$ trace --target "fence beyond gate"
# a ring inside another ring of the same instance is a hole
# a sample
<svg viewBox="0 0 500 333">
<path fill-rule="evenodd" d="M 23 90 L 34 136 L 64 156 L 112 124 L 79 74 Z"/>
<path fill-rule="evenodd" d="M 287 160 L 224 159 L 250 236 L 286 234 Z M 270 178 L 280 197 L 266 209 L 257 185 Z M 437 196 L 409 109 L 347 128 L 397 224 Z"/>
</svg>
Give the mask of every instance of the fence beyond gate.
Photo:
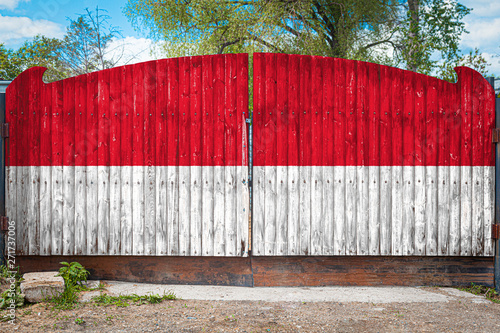
<svg viewBox="0 0 500 333">
<path fill-rule="evenodd" d="M 453 84 L 412 72 L 364 62 L 330 58 L 279 54 L 254 54 L 254 95 L 253 238 L 252 254 L 257 255 L 405 255 L 491 256 L 493 252 L 491 230 L 494 214 L 494 159 L 491 133 L 495 118 L 495 100 L 492 88 L 480 74 L 466 67 L 458 68 L 458 82 Z"/>
<path fill-rule="evenodd" d="M 36 67 L 22 73 L 7 89 L 7 120 L 11 129 L 6 160 L 7 190 L 7 215 L 17 223 L 17 249 L 19 254 L 30 255 L 174 255 L 197 256 L 246 256 L 248 252 L 248 220 L 249 208 L 246 120 L 248 107 L 248 54 L 193 57 L 161 60 L 114 68 L 46 84 L 42 80 L 44 68 Z"/>
</svg>

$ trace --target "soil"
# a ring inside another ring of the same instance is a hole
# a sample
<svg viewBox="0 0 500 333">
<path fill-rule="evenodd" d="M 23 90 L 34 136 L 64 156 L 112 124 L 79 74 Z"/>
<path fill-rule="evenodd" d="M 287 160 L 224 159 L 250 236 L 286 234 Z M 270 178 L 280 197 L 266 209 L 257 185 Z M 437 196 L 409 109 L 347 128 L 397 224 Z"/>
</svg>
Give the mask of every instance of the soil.
<svg viewBox="0 0 500 333">
<path fill-rule="evenodd" d="M 420 303 L 383 303 L 385 304 L 322 302 L 315 303 L 289 302 L 223 301 L 169 300 L 158 304 L 132 305 L 127 307 L 107 306 L 98 306 L 93 303 L 81 303 L 77 309 L 62 311 L 56 311 L 46 304 L 35 304 L 17 310 L 16 324 L 0 323 L 0 332 L 152 332 L 156 331 L 181 332 L 378 332 L 405 332 L 409 331 L 428 332 L 500 332 L 500 304 L 489 302 L 476 303 L 472 298 L 463 297 L 446 302 Z M 443 292 L 437 288 L 424 288 L 434 292 Z"/>
</svg>

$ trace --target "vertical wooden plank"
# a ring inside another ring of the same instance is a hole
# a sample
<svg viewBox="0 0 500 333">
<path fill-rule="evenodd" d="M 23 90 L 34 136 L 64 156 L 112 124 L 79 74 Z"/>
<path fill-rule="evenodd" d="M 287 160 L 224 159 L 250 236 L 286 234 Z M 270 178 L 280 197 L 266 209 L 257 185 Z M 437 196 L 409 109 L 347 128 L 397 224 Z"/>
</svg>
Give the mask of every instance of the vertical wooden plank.
<svg viewBox="0 0 500 333">
<path fill-rule="evenodd" d="M 310 204 L 314 203 L 314 210 L 311 206 L 311 217 L 310 246 L 310 255 L 318 255 L 322 254 L 323 239 L 324 231 L 323 221 L 324 215 L 323 180 L 322 167 L 322 156 L 325 154 L 323 146 L 323 114 L 322 110 L 323 106 L 323 70 L 321 64 L 321 58 L 317 57 L 312 57 L 311 62 L 311 72 L 310 76 L 311 80 L 310 87 L 311 104 L 310 108 L 311 120 L 311 165 L 311 200 Z"/>
<path fill-rule="evenodd" d="M 415 146 L 415 114 L 415 72 L 404 71 L 404 89 L 403 93 L 404 103 L 403 126 L 403 216 L 403 255 L 413 255 L 415 250 L 415 162 L 414 158 Z"/>
<path fill-rule="evenodd" d="M 346 76 L 346 121 L 345 150 L 346 172 L 344 182 L 346 182 L 345 195 L 345 226 L 346 244 L 345 255 L 353 255 L 357 254 L 357 206 L 359 202 L 357 187 L 357 148 L 357 142 L 356 113 L 357 107 L 356 102 L 357 94 L 356 96 L 357 77 L 356 72 L 357 62 L 346 62 L 346 66 L 345 70 Z"/>
<path fill-rule="evenodd" d="M 41 167 L 40 174 L 40 255 L 50 255 L 52 240 L 51 234 L 52 214 L 52 194 L 51 190 L 52 186 L 51 175 L 52 141 L 51 132 L 52 100 L 52 89 L 55 84 L 43 85 L 41 106 L 44 107 L 40 110 L 41 114 L 40 151 L 41 149 L 40 163 Z M 13 171 L 9 170 L 7 174 L 9 178 L 6 184 L 8 184 L 8 197 L 15 199 L 15 188 L 12 184 L 12 175 Z M 10 200 L 6 204 L 6 208 L 15 207 Z M 10 114 L 9 109 L 7 109 L 7 114 Z M 11 152 L 14 147 L 10 146 Z M 7 93 L 7 98 L 10 96 Z M 9 103 L 6 104 L 9 107 Z"/>
<path fill-rule="evenodd" d="M 202 177 L 201 171 L 202 159 L 202 140 L 201 136 L 202 132 L 202 75 L 202 57 L 193 57 L 191 60 L 191 75 L 188 83 L 190 86 L 190 99 L 191 101 L 189 110 L 191 119 L 190 152 L 190 172 L 191 178 L 190 183 L 191 201 L 190 205 L 191 209 L 190 214 L 190 255 L 197 256 L 201 254 L 202 234 L 201 220 L 202 212 Z M 234 219 L 233 223 L 237 222 Z"/>
<path fill-rule="evenodd" d="M 425 183 L 426 189 L 426 204 L 425 211 L 426 239 L 425 254 L 433 256 L 437 255 L 438 251 L 438 203 L 439 205 L 438 196 L 438 138 L 439 134 L 438 121 L 438 80 L 433 78 L 428 78 L 426 93 L 426 117 L 425 140 L 424 161 L 425 159 L 426 179 Z"/>
<path fill-rule="evenodd" d="M 494 222 L 495 187 L 495 173 L 494 146 L 492 142 L 491 129 L 495 127 L 495 96 L 492 92 L 492 87 L 485 83 L 483 87 L 484 105 L 483 109 L 484 127 L 483 133 L 484 139 L 484 163 L 485 167 L 484 172 L 484 256 L 490 256 L 494 255 L 494 243 L 492 239 L 492 233 L 491 229 Z"/>
<path fill-rule="evenodd" d="M 191 214 L 190 171 L 190 144 L 191 134 L 190 95 L 190 58 L 186 57 L 179 59 L 179 151 L 179 242 L 179 255 L 189 255 L 190 245 L 190 218 Z"/>
<path fill-rule="evenodd" d="M 86 170 L 87 178 L 86 182 L 87 202 L 87 255 L 91 255 L 98 254 L 97 232 L 98 232 L 98 183 L 97 169 L 98 161 L 98 81 L 97 73 L 87 74 L 87 139 L 88 144 L 86 146 L 87 150 L 87 166 Z"/>
<path fill-rule="evenodd" d="M 290 209 L 288 202 L 288 121 L 289 117 L 288 106 L 288 89 L 289 85 L 288 78 L 288 55 L 276 55 L 277 72 L 276 77 L 277 82 L 276 95 L 276 115 L 277 121 L 276 125 L 277 163 L 277 176 L 276 180 L 277 184 L 276 203 L 276 241 L 274 254 L 279 255 L 284 255 L 288 253 L 288 237 L 288 216 Z"/>
<path fill-rule="evenodd" d="M 357 74 L 358 78 L 357 85 L 356 115 L 357 129 L 357 142 L 356 149 L 357 153 L 358 201 L 356 201 L 357 215 L 357 255 L 367 255 L 369 248 L 369 186 L 368 161 L 368 95 L 368 90 L 369 80 L 367 63 L 363 62 L 359 62 L 357 68 Z"/>
<path fill-rule="evenodd" d="M 287 161 L 288 169 L 288 210 L 287 241 L 287 255 L 295 255 L 300 253 L 299 240 L 300 225 L 299 222 L 299 184 L 300 180 L 299 175 L 299 112 L 300 112 L 298 95 L 300 90 L 300 77 L 301 73 L 299 69 L 300 63 L 300 57 L 296 55 L 289 55 L 288 58 L 288 119 Z"/>
<path fill-rule="evenodd" d="M 120 223 L 121 227 L 120 232 L 121 236 L 120 245 L 120 251 L 121 255 L 129 255 L 133 253 L 133 225 L 132 221 L 133 197 L 132 188 L 133 190 L 133 162 L 132 158 L 133 154 L 133 124 L 132 120 L 134 117 L 134 79 L 133 72 L 134 66 L 130 65 L 121 67 L 120 111 L 121 113 L 120 122 L 120 165 L 121 163 L 120 178 L 121 193 L 120 202 Z"/>
<path fill-rule="evenodd" d="M 237 249 L 236 256 L 248 256 L 249 207 L 248 174 L 248 138 L 246 128 L 246 118 L 248 115 L 248 60 L 248 54 L 237 54 L 236 74 L 237 78 L 236 86 L 237 84 L 237 108 L 236 112 L 237 132 L 236 147 L 237 153 L 236 162 L 236 185 L 237 183 L 236 191 L 237 219 L 236 217 L 237 231 L 237 242 L 236 240 Z"/>
<path fill-rule="evenodd" d="M 29 185 L 30 180 L 29 169 L 29 136 L 27 141 L 21 134 L 17 138 L 17 146 L 18 150 L 16 167 L 18 168 L 16 181 L 17 189 L 17 197 L 16 201 L 17 211 L 17 242 L 16 246 L 19 254 L 29 255 L 29 234 L 30 218 L 28 208 L 29 199 L 31 195 Z M 24 75 L 20 76 L 19 81 L 20 81 L 18 90 L 17 109 L 18 120 L 17 124 L 19 133 L 31 133 L 31 128 L 29 120 L 29 87 L 31 76 L 28 72 Z M 63 139 L 59 136 L 59 140 Z M 62 233 L 58 236 L 62 237 Z"/>
<path fill-rule="evenodd" d="M 52 161 L 51 165 L 52 177 L 52 238 L 51 255 L 63 255 L 63 246 L 62 242 L 63 236 L 63 170 L 62 166 L 63 162 L 63 142 L 62 138 L 63 130 L 62 114 L 63 110 L 63 81 L 58 81 L 54 83 L 52 100 L 53 100 L 51 132 L 52 140 Z"/>
<path fill-rule="evenodd" d="M 443 81 L 439 81 L 438 86 L 438 115 L 439 119 L 438 154 L 438 163 L 439 167 L 438 174 L 438 255 L 446 255 L 449 253 L 450 219 L 450 206 L 451 201 L 450 194 L 450 124 L 449 120 L 451 113 L 450 98 L 451 90 L 449 85 Z"/>
<path fill-rule="evenodd" d="M 421 74 L 415 75 L 414 121 L 415 133 L 414 140 L 415 144 L 414 163 L 415 167 L 414 188 L 415 193 L 414 202 L 415 211 L 414 215 L 415 221 L 415 234 L 414 238 L 415 246 L 414 253 L 417 255 L 425 255 L 426 235 L 426 223 L 431 223 L 426 218 L 425 214 L 426 208 L 426 163 L 424 154 L 426 149 L 425 144 L 425 120 L 426 112 L 425 108 L 427 79 Z"/>
<path fill-rule="evenodd" d="M 169 59 L 167 65 L 167 77 L 168 81 L 167 88 L 167 138 L 168 146 L 167 150 L 168 154 L 167 165 L 167 205 L 168 209 L 167 214 L 167 229 L 168 239 L 167 252 L 170 256 L 179 254 L 179 180 L 178 176 L 179 172 L 179 148 L 178 150 L 179 137 L 179 59 Z"/>
<path fill-rule="evenodd" d="M 75 151 L 74 147 L 75 141 L 75 78 L 63 79 L 63 113 L 62 146 L 63 158 L 62 162 L 63 184 L 63 255 L 69 255 L 74 254 L 75 248 L 75 196 L 75 155 Z"/>
<path fill-rule="evenodd" d="M 98 168 L 98 208 L 98 254 L 108 254 L 109 250 L 110 213 L 110 168 L 109 153 L 110 131 L 110 112 L 109 107 L 110 101 L 109 97 L 110 89 L 110 84 L 109 80 L 110 70 L 98 71 Z"/>
<path fill-rule="evenodd" d="M 404 75 L 402 70 L 391 68 L 391 77 L 393 81 L 393 85 L 391 91 L 391 100 L 392 110 L 391 114 L 392 120 L 392 185 L 392 215 L 391 220 L 392 224 L 392 255 L 403 255 L 403 111 L 403 93 Z"/>
<path fill-rule="evenodd" d="M 334 255 L 334 241 L 335 237 L 334 232 L 335 228 L 334 219 L 335 212 L 334 211 L 335 206 L 334 187 L 334 100 L 336 96 L 334 94 L 335 88 L 334 79 L 335 63 L 333 58 L 322 58 L 323 83 L 322 87 L 323 93 L 323 104 L 322 111 L 323 123 L 322 136 L 324 141 L 322 158 L 323 178 L 323 234 L 322 255 Z"/>
<path fill-rule="evenodd" d="M 257 255 L 265 255 L 264 238 L 265 226 L 264 228 L 265 214 L 264 204 L 265 200 L 265 193 L 264 189 L 265 183 L 265 149 L 263 138 L 264 125 L 265 77 L 265 66 L 264 55 L 260 53 L 254 54 L 253 73 L 254 82 L 253 87 L 254 106 L 252 119 L 253 119 L 253 173 L 253 189 L 252 198 L 253 202 L 252 217 L 252 252 Z"/>
<path fill-rule="evenodd" d="M 202 127 L 202 199 L 202 236 L 201 251 L 204 256 L 214 256 L 214 161 L 213 156 L 214 148 L 214 141 L 213 139 L 216 134 L 214 130 L 215 107 L 214 102 L 214 81 L 213 64 L 214 56 L 203 56 L 202 61 Z"/>
<path fill-rule="evenodd" d="M 311 245 L 310 241 L 311 233 L 311 165 L 312 137 L 311 128 L 312 124 L 311 105 L 311 58 L 303 55 L 300 59 L 300 77 L 299 106 L 300 110 L 299 123 L 299 130 L 300 136 L 299 140 L 300 163 L 299 174 L 300 178 L 299 195 L 299 202 L 300 210 L 299 214 L 300 224 L 300 255 L 309 255 L 311 252 Z"/>
<path fill-rule="evenodd" d="M 461 190 L 460 192 L 461 174 L 460 162 L 461 160 L 462 130 L 461 128 L 462 124 L 460 112 L 460 89 L 459 85 L 452 85 L 450 91 L 450 108 L 445 112 L 448 114 L 447 119 L 449 123 L 450 132 L 448 138 L 450 142 L 450 194 L 451 198 L 449 236 L 449 246 L 448 255 L 456 256 L 460 254 L 460 235 L 461 229 L 460 225 L 461 215 Z"/>
<path fill-rule="evenodd" d="M 132 172 L 132 179 L 133 183 L 132 190 L 132 219 L 133 223 L 132 232 L 132 250 L 134 255 L 144 255 L 144 220 L 145 216 L 144 185 L 144 105 L 144 74 L 145 70 L 143 62 L 133 66 L 133 99 L 132 140 L 132 161 L 133 165 Z"/>
<path fill-rule="evenodd" d="M 216 108 L 214 116 L 214 194 L 215 192 L 214 201 L 214 256 L 222 256 L 226 253 L 225 234 L 225 201 L 224 194 L 225 172 L 224 168 L 225 164 L 225 152 L 224 148 L 225 130 L 225 70 L 224 72 L 225 62 L 223 56 L 218 56 L 214 58 L 215 83 L 214 88 L 214 100 Z"/>
<path fill-rule="evenodd" d="M 346 241 L 347 237 L 346 230 L 346 222 L 347 220 L 346 211 L 346 146 L 345 141 L 347 136 L 346 129 L 347 110 L 346 105 L 346 62 L 341 59 L 334 59 L 334 83 L 335 87 L 334 98 L 334 122 L 333 127 L 334 139 L 333 137 L 334 145 L 334 201 L 334 255 L 346 255 Z"/>
<path fill-rule="evenodd" d="M 30 223 L 29 230 L 29 255 L 40 255 L 40 202 L 39 198 L 40 192 L 40 125 L 41 101 L 42 87 L 43 83 L 41 79 L 44 71 L 40 68 L 30 70 L 31 77 L 29 84 L 29 120 L 31 128 L 28 134 L 29 142 L 29 186 L 30 195 L 28 199 L 28 214 Z"/>
<path fill-rule="evenodd" d="M 473 89 L 472 82 L 472 71 L 462 68 L 459 73 L 459 79 L 461 91 L 461 107 L 460 111 L 461 125 L 461 136 L 462 140 L 461 147 L 461 157 L 459 161 L 461 168 L 460 183 L 460 205 L 460 255 L 464 256 L 468 256 L 472 254 L 472 185 L 472 120 L 472 93 Z"/>
<path fill-rule="evenodd" d="M 369 183 L 369 204 L 368 253 L 372 255 L 379 255 L 381 247 L 380 236 L 380 208 L 387 197 L 380 197 L 380 174 L 381 170 L 380 155 L 380 145 L 381 143 L 379 135 L 380 125 L 380 66 L 373 64 L 368 64 L 368 75 L 369 81 L 368 94 L 369 98 L 367 111 L 368 115 L 368 145 Z"/>
<path fill-rule="evenodd" d="M 156 204 L 155 211 L 156 209 L 155 242 L 156 247 L 155 251 L 156 255 L 167 255 L 167 242 L 168 238 L 167 231 L 167 212 L 168 208 L 167 193 L 167 166 L 168 161 L 167 156 L 168 152 L 167 127 L 168 110 L 166 109 L 167 103 L 167 60 L 161 60 L 156 62 L 156 97 L 155 128 L 156 134 L 154 143 L 156 160 L 155 172 L 156 178 L 155 182 L 156 186 L 156 196 L 155 200 Z"/>
<path fill-rule="evenodd" d="M 121 108 L 121 81 L 125 79 L 122 75 L 123 72 L 121 68 L 114 68 L 110 70 L 109 79 L 110 90 L 109 100 L 110 137 L 109 146 L 110 174 L 110 208 L 109 231 L 109 248 L 108 255 L 117 255 L 121 254 L 121 238 L 121 185 L 121 146 L 120 142 L 122 138 L 121 135 L 120 126 L 123 116 Z"/>
<path fill-rule="evenodd" d="M 151 61 L 144 64 L 144 137 L 144 164 L 145 168 L 144 181 L 144 199 L 145 205 L 144 228 L 144 255 L 152 255 L 156 253 L 156 196 L 156 157 L 155 159 L 156 143 L 155 123 L 156 115 L 156 61 Z"/>
<path fill-rule="evenodd" d="M 17 175 L 18 167 L 17 169 L 18 147 L 18 137 L 21 133 L 18 131 L 13 131 L 10 134 L 9 145 L 9 149 L 6 150 L 5 168 L 6 174 L 6 188 L 5 192 L 6 196 L 5 207 L 7 216 L 9 216 L 11 220 L 18 222 L 17 213 Z M 14 128 L 18 127 L 19 116 L 18 111 L 18 97 L 20 80 L 18 79 L 9 84 L 6 90 L 6 122 L 10 124 L 10 126 Z M 50 219 L 42 219 L 41 224 L 42 231 L 45 231 L 44 237 L 42 243 L 44 245 L 41 250 L 43 254 L 48 254 L 44 251 L 50 251 L 50 246 L 51 238 L 46 236 L 50 233 Z M 51 89 L 47 92 L 51 95 Z M 49 124 L 49 134 L 50 132 L 50 122 Z M 16 237 L 16 242 L 19 240 Z M 49 244 L 46 243 L 48 240 Z"/>
<path fill-rule="evenodd" d="M 75 255 L 83 255 L 87 254 L 86 242 L 87 230 L 87 219 L 86 208 L 87 204 L 86 181 L 87 146 L 88 142 L 87 133 L 87 75 L 82 75 L 75 78 L 75 167 Z"/>
<path fill-rule="evenodd" d="M 392 88 L 394 77 L 394 73 L 389 67 L 380 66 L 380 119 L 380 182 L 380 246 L 380 255 L 390 255 L 392 252 L 392 195 L 392 170 L 394 166 L 392 158 L 392 149 L 393 145 L 392 136 L 393 122 L 392 105 Z"/>
<path fill-rule="evenodd" d="M 224 182 L 225 232 L 224 236 L 226 245 L 225 256 L 233 256 L 236 252 L 236 242 L 237 238 L 236 217 L 235 213 L 236 205 L 236 169 L 235 165 L 236 159 L 236 102 L 236 74 L 236 55 L 225 55 L 225 98 L 224 121 L 224 130 L 225 134 L 224 141 L 224 155 L 225 159 L 224 164 Z"/>
<path fill-rule="evenodd" d="M 277 190 L 277 120 L 277 88 L 276 84 L 277 68 L 276 54 L 265 54 L 265 95 L 264 122 L 263 140 L 266 151 L 265 164 L 265 197 L 264 201 L 265 221 L 265 255 L 276 255 L 276 228 Z"/>
<path fill-rule="evenodd" d="M 484 254 L 484 219 L 485 215 L 484 194 L 485 168 L 484 157 L 484 136 L 483 131 L 485 131 L 483 114 L 485 106 L 483 93 L 485 80 L 477 75 L 473 75 L 472 82 L 472 129 L 472 198 L 472 216 L 471 237 L 472 245 L 471 254 L 475 256 Z"/>
</svg>

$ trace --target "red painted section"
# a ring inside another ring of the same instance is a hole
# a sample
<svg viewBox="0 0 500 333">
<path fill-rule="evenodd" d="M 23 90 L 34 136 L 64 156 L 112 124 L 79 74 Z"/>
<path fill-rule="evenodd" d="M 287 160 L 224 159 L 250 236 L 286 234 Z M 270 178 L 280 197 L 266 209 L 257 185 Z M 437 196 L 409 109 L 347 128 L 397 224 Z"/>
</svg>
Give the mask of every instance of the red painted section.
<svg viewBox="0 0 500 333">
<path fill-rule="evenodd" d="M 457 83 L 450 83 L 420 74 L 380 65 L 350 60 L 308 56 L 256 53 L 254 57 L 254 166 L 288 165 L 293 166 L 451 166 L 494 166 L 494 160 L 491 133 L 495 120 L 493 89 L 480 74 L 470 68 L 460 67 L 456 69 L 459 78 Z"/>
<path fill-rule="evenodd" d="M 224 166 L 247 165 L 247 154 L 243 153 L 243 146 L 248 147 L 245 120 L 248 115 L 248 54 L 229 54 L 160 60 L 114 68 L 79 76 L 48 84 L 43 83 L 42 78 L 45 68 L 35 66 L 19 75 L 7 89 L 7 120 L 12 134 L 9 139 L 6 160 L 8 166 L 92 166 L 165 165 L 196 166 Z"/>
</svg>

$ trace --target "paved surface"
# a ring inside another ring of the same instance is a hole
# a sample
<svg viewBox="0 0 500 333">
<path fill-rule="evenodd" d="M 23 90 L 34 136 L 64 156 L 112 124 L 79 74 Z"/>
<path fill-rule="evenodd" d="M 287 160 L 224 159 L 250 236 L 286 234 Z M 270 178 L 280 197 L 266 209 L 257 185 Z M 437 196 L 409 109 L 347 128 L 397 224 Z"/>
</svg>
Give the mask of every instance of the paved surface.
<svg viewBox="0 0 500 333">
<path fill-rule="evenodd" d="M 490 302 L 483 297 L 478 296 L 452 288 L 428 288 L 424 289 L 412 287 L 260 287 L 256 288 L 221 286 L 164 285 L 160 284 L 150 284 L 110 281 L 105 281 L 108 293 L 115 296 L 136 294 L 145 295 L 150 293 L 162 295 L 164 293 L 173 292 L 176 296 L 186 300 L 212 300 L 245 301 L 290 302 L 335 302 L 346 303 L 351 302 L 374 303 L 423 303 L 446 302 L 457 299 L 466 298 L 475 303 Z M 98 295 L 99 290 L 85 294 L 83 300 L 88 301 L 92 297 Z"/>
</svg>

